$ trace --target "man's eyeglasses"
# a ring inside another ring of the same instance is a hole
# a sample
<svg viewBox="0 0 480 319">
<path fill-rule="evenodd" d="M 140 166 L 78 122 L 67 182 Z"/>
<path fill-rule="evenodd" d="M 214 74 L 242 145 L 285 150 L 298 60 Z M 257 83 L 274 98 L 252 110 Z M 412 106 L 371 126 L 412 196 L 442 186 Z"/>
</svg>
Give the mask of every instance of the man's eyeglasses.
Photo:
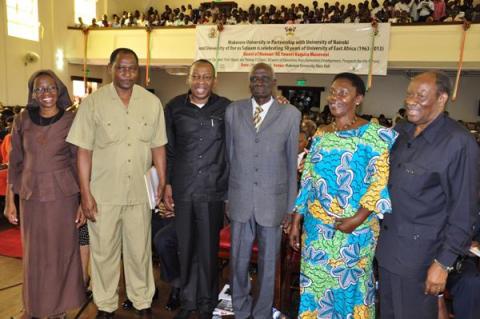
<svg viewBox="0 0 480 319">
<path fill-rule="evenodd" d="M 57 91 L 57 87 L 55 86 L 50 86 L 46 87 L 38 87 L 33 89 L 33 92 L 36 94 L 40 94 L 56 92 Z"/>
</svg>

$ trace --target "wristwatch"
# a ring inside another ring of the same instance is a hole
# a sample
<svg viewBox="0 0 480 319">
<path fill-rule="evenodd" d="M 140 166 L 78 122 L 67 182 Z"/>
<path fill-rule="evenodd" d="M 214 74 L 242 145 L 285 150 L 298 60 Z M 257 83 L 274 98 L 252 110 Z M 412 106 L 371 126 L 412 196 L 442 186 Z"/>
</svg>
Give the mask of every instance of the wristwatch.
<svg viewBox="0 0 480 319">
<path fill-rule="evenodd" d="M 436 259 L 434 259 L 435 264 L 436 263 L 444 270 L 448 273 L 449 273 L 454 270 L 454 267 L 452 266 L 446 266 L 440 262 Z"/>
</svg>

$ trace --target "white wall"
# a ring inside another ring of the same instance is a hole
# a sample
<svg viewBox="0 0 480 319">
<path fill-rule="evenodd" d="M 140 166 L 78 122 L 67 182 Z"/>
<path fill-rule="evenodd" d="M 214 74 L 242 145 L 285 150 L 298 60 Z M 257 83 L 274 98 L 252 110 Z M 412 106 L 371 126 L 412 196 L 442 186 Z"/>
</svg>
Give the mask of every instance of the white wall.
<svg viewBox="0 0 480 319">
<path fill-rule="evenodd" d="M 0 69 L 0 102 L 6 105 L 22 105 L 26 104 L 27 98 L 27 82 L 31 74 L 37 70 L 46 68 L 51 69 L 58 74 L 62 80 L 69 84 L 69 78 L 66 61 L 64 69 L 57 69 L 55 66 L 55 54 L 58 49 L 64 49 L 64 42 L 67 32 L 67 26 L 73 23 L 73 1 L 62 1 L 60 6 L 58 1 L 39 1 L 40 41 L 32 41 L 11 37 L 7 35 L 7 22 L 5 1 L 0 1 Z M 39 61 L 25 66 L 23 58 L 27 52 L 36 52 L 40 57 Z"/>
</svg>

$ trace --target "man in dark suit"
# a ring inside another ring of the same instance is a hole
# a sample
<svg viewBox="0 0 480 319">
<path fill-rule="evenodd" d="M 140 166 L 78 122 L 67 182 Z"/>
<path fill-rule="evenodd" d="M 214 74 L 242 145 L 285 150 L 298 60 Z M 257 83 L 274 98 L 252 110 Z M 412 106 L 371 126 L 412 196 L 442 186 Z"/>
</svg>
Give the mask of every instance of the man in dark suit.
<svg viewBox="0 0 480 319">
<path fill-rule="evenodd" d="M 175 205 L 175 222 L 179 251 L 181 286 L 181 308 L 175 318 L 189 318 L 194 310 L 198 311 L 201 318 L 210 318 L 217 302 L 218 287 L 217 260 L 219 237 L 219 232 L 223 224 L 224 202 L 227 185 L 228 172 L 225 158 L 224 121 L 225 110 L 230 101 L 211 92 L 216 80 L 214 67 L 208 60 L 198 60 L 192 64 L 188 78 L 189 92 L 172 99 L 166 106 L 165 115 L 168 140 L 167 151 L 167 182 L 164 198 L 165 206 L 171 211 Z"/>
<path fill-rule="evenodd" d="M 287 213 L 293 209 L 297 189 L 296 178 L 298 139 L 300 120 L 300 112 L 291 105 L 280 105 L 272 96 L 276 81 L 272 67 L 264 63 L 254 65 L 249 78 L 252 98 L 234 102 L 228 107 L 225 116 L 227 157 L 230 165 L 229 188 L 229 214 L 231 221 L 231 277 L 233 306 L 236 318 L 241 319 L 250 317 L 263 319 L 271 317 L 274 289 L 275 266 L 280 247 L 281 231 L 281 224 Z M 260 287 L 257 298 L 254 302 L 250 294 L 250 282 L 248 271 L 252 247 L 255 237 L 259 243 L 257 280 Z"/>
<path fill-rule="evenodd" d="M 389 190 L 392 203 L 392 213 L 385 216 L 381 229 L 376 255 L 379 264 L 380 308 L 382 319 L 437 319 L 437 295 L 441 294 L 445 288 L 448 274 L 458 256 L 464 254 L 470 244 L 478 209 L 477 205 L 478 147 L 474 139 L 467 130 L 443 113 L 450 94 L 450 82 L 445 74 L 435 71 L 430 71 L 414 77 L 409 84 L 405 101 L 408 122 L 399 123 L 394 129 L 399 132 L 399 136 L 392 150 L 390 167 Z"/>
</svg>

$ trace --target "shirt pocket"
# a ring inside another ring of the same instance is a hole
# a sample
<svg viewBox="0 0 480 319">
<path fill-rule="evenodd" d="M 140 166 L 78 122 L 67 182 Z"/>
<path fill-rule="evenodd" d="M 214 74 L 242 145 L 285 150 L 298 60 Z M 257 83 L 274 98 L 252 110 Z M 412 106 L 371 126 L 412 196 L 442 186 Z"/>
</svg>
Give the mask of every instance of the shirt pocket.
<svg viewBox="0 0 480 319">
<path fill-rule="evenodd" d="M 406 192 L 415 196 L 420 196 L 423 192 L 425 188 L 427 182 L 430 178 L 431 174 L 428 169 L 425 168 L 413 163 L 401 163 L 401 182 L 399 186 L 406 191 Z"/>
<path fill-rule="evenodd" d="M 115 125 L 113 121 L 109 120 L 99 120 L 97 128 L 98 130 L 95 141 L 97 146 L 100 148 L 105 148 L 119 141 L 120 137 L 119 129 L 117 125 Z"/>
<path fill-rule="evenodd" d="M 152 140 L 154 129 L 153 123 L 149 122 L 147 119 L 141 118 L 143 119 L 138 120 L 135 122 L 136 128 L 136 135 L 139 140 L 143 142 L 148 143 Z"/>
<path fill-rule="evenodd" d="M 213 115 L 211 115 L 207 124 L 211 126 L 213 132 L 215 137 L 219 139 L 222 139 L 224 135 L 225 127 L 224 121 L 222 117 Z"/>
</svg>

